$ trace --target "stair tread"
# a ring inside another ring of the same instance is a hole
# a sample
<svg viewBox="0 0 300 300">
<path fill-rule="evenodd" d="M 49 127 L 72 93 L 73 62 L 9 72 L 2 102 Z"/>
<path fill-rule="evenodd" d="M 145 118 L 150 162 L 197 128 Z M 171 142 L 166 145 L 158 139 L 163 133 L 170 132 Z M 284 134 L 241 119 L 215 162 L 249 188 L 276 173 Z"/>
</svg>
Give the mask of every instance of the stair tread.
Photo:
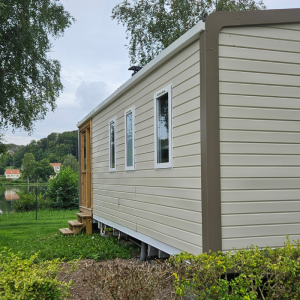
<svg viewBox="0 0 300 300">
<path fill-rule="evenodd" d="M 64 235 L 70 235 L 74 233 L 68 228 L 62 228 L 58 230 Z"/>
<path fill-rule="evenodd" d="M 74 221 L 68 221 L 69 224 L 73 226 L 83 226 L 83 223 L 80 222 L 76 220 L 72 220 Z"/>
<path fill-rule="evenodd" d="M 92 215 L 87 214 L 83 213 L 77 213 L 77 216 L 84 218 L 92 218 Z"/>
</svg>

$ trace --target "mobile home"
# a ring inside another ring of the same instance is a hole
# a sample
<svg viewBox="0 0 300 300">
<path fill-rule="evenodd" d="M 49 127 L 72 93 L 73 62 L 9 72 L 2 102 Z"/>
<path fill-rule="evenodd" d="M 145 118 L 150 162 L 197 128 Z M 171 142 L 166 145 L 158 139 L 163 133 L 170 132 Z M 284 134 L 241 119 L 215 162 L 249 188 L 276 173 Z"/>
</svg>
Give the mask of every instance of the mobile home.
<svg viewBox="0 0 300 300">
<path fill-rule="evenodd" d="M 169 254 L 185 251 L 196 255 L 207 251 L 229 250 L 234 247 L 241 248 L 254 244 L 262 247 L 283 245 L 286 235 L 298 239 L 300 232 L 300 9 L 212 13 L 205 22 L 199 23 L 167 48 L 78 123 L 80 152 L 80 208 L 83 213 L 92 215 L 93 221 L 115 228 L 121 232 L 141 241 L 145 245 Z"/>
</svg>

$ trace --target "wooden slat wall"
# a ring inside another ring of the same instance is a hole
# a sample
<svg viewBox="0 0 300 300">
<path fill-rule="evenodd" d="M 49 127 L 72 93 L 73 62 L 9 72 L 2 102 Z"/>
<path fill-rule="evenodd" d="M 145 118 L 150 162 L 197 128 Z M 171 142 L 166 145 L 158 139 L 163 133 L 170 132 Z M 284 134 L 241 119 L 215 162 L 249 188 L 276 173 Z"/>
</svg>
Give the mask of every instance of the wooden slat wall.
<svg viewBox="0 0 300 300">
<path fill-rule="evenodd" d="M 93 118 L 92 123 L 93 129 L 92 133 L 93 141 L 92 147 L 93 165 L 93 213 L 132 229 L 179 249 L 196 254 L 202 253 L 201 200 L 200 113 L 200 83 L 199 40 L 187 47 L 159 68 L 136 86 L 127 92 Z M 154 170 L 154 93 L 169 84 L 173 85 L 173 141 L 174 169 Z M 136 171 L 125 171 L 125 152 L 124 111 L 135 105 L 135 151 Z M 109 173 L 108 121 L 116 116 L 117 120 L 116 130 L 117 148 L 117 173 Z"/>
<path fill-rule="evenodd" d="M 220 128 L 221 150 L 221 185 L 223 250 L 229 250 L 233 247 L 242 248 L 252 244 L 262 246 L 282 246 L 288 233 L 292 239 L 299 238 L 300 230 L 300 24 L 287 25 L 229 28 L 223 29 L 220 35 Z"/>
</svg>

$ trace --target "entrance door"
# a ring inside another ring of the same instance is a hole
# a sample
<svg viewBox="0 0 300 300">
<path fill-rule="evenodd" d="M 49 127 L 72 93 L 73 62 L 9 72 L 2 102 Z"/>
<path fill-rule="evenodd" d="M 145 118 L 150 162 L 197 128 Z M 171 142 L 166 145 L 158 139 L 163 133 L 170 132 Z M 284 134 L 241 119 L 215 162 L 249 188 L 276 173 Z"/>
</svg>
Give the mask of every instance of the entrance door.
<svg viewBox="0 0 300 300">
<path fill-rule="evenodd" d="M 91 214 L 92 212 L 92 204 L 91 183 L 91 120 L 81 126 L 79 130 L 80 134 L 79 133 L 80 155 L 80 211 Z"/>
</svg>

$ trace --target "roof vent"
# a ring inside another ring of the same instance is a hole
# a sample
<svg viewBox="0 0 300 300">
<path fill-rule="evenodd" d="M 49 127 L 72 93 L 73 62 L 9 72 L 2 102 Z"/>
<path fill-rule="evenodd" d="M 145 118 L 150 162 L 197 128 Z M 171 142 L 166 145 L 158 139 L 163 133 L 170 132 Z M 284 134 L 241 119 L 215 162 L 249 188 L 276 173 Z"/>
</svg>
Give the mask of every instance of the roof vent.
<svg viewBox="0 0 300 300">
<path fill-rule="evenodd" d="M 204 22 L 205 23 L 208 16 L 208 14 L 207 13 L 203 13 L 205 14 L 201 16 L 200 20 Z"/>
<path fill-rule="evenodd" d="M 132 66 L 127 70 L 135 71 L 132 73 L 132 77 L 133 76 L 139 71 L 143 68 L 139 66 Z"/>
</svg>

